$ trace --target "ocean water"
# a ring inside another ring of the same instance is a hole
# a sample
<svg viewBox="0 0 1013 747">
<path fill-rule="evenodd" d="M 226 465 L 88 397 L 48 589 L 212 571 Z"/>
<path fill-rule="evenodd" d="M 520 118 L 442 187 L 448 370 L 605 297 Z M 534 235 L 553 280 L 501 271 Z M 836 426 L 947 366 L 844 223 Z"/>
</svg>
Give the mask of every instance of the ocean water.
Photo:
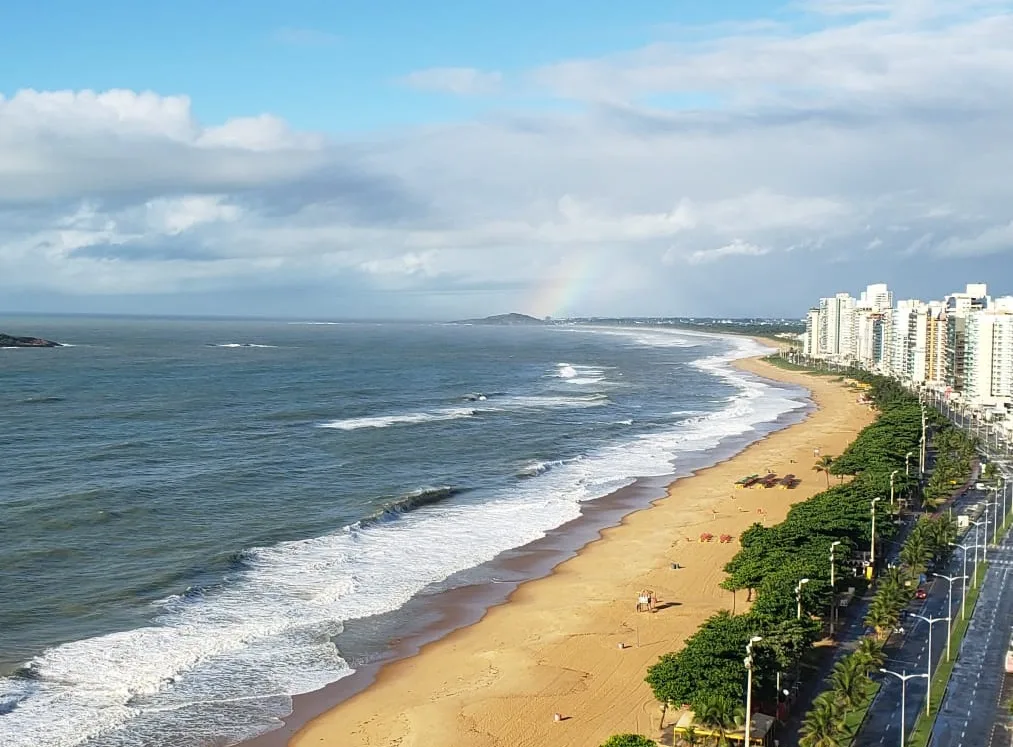
<svg viewBox="0 0 1013 747">
<path fill-rule="evenodd" d="M 0 415 L 0 743 L 6 747 L 198 746 L 231 744 L 277 726 L 295 695 L 317 689 L 353 671 L 340 650 L 344 623 L 393 612 L 419 594 L 577 517 L 583 505 L 643 477 L 672 474 L 685 460 L 717 460 L 723 445 L 758 437 L 806 405 L 803 393 L 734 371 L 728 362 L 762 350 L 752 341 L 662 330 L 555 326 L 528 328 L 439 325 L 329 324 L 73 318 L 0 320 L 0 329 L 70 342 L 64 349 L 0 350 L 0 379 L 6 399 Z"/>
</svg>

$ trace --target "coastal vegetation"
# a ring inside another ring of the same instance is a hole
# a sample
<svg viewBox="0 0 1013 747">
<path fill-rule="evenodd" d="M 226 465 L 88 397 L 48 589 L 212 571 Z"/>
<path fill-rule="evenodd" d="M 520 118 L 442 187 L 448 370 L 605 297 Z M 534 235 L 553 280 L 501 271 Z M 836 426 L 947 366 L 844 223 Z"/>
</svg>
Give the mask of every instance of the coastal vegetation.
<svg viewBox="0 0 1013 747">
<path fill-rule="evenodd" d="M 858 372 L 854 377 L 880 415 L 838 457 L 820 456 L 815 469 L 827 476 L 827 489 L 792 508 L 783 522 L 769 527 L 756 523 L 740 536 L 740 550 L 726 566 L 723 587 L 734 593 L 744 589 L 753 606 L 741 615 L 721 611 L 707 620 L 679 651 L 666 654 L 649 668 L 646 679 L 658 701 L 670 706 L 692 708 L 698 724 L 712 731 L 727 730 L 745 715 L 736 710 L 743 699 L 746 676 L 743 659 L 747 642 L 756 635 L 762 638 L 753 649 L 753 688 L 759 702 L 770 701 L 781 675 L 796 671 L 823 631 L 822 619 L 835 603 L 843 585 L 861 585 L 857 570 L 865 564 L 855 554 L 871 546 L 873 511 L 877 512 L 876 541 L 880 545 L 896 535 L 901 495 L 914 496 L 918 485 L 905 469 L 909 452 L 917 452 L 922 434 L 922 410 L 917 398 L 891 379 Z M 886 570 L 876 596 L 876 636 L 862 641 L 857 652 L 839 662 L 831 678 L 831 689 L 819 697 L 806 719 L 804 747 L 825 747 L 848 729 L 858 729 L 851 715 L 862 710 L 876 689 L 868 675 L 881 663 L 881 641 L 914 591 L 911 581 L 947 552 L 956 527 L 948 517 L 923 517 L 912 530 L 901 555 L 903 568 Z M 961 457 L 968 456 L 957 436 L 944 436 L 935 443 Z M 835 548 L 835 586 L 831 587 L 830 548 Z M 948 431 L 944 423 L 932 420 L 939 434 Z M 831 486 L 829 476 L 837 476 L 842 482 Z"/>
<path fill-rule="evenodd" d="M 627 734 L 612 735 L 601 747 L 656 747 L 656 742 L 638 734 Z"/>
<path fill-rule="evenodd" d="M 935 461 L 930 478 L 925 488 L 925 502 L 932 504 L 950 495 L 956 485 L 962 484 L 970 474 L 977 447 L 975 439 L 948 423 L 936 431 L 932 441 L 935 451 Z"/>
</svg>

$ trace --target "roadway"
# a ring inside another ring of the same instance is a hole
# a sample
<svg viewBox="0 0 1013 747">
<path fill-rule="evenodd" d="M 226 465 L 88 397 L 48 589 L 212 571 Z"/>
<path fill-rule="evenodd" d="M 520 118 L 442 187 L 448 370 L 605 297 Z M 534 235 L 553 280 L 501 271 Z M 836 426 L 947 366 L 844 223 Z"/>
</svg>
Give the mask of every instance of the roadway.
<svg viewBox="0 0 1013 747">
<path fill-rule="evenodd" d="M 1013 545 L 1008 533 L 999 546 L 990 552 L 990 564 L 971 623 L 961 647 L 960 656 L 954 669 L 948 689 L 935 723 L 930 744 L 934 747 L 997 747 L 1010 744 L 1010 735 L 1004 727 L 1009 722 L 1001 702 L 1007 698 L 1007 677 L 1004 666 L 1013 620 L 1013 546 Z"/>
<path fill-rule="evenodd" d="M 915 601 L 905 610 L 900 625 L 904 632 L 891 636 L 884 650 L 886 657 L 885 668 L 900 673 L 927 673 L 929 624 L 912 615 L 936 618 L 948 616 L 949 581 L 933 577 L 925 586 L 927 596 L 926 600 Z M 854 742 L 854 747 L 875 747 L 900 743 L 900 721 L 902 685 L 899 679 L 890 675 L 881 675 L 882 685 Z M 920 710 L 924 709 L 927 690 L 927 678 L 920 677 L 908 680 L 906 690 L 906 728 L 909 736 Z M 946 622 L 933 625 L 933 672 L 946 652 Z M 970 488 L 954 501 L 953 508 L 956 514 L 965 507 L 983 499 L 983 492 Z M 962 575 L 963 567 L 962 553 L 956 552 L 941 572 L 949 576 Z M 959 581 L 953 584 L 953 615 L 959 617 L 962 588 Z M 960 543 L 973 542 L 974 533 L 970 532 L 961 539 Z"/>
</svg>

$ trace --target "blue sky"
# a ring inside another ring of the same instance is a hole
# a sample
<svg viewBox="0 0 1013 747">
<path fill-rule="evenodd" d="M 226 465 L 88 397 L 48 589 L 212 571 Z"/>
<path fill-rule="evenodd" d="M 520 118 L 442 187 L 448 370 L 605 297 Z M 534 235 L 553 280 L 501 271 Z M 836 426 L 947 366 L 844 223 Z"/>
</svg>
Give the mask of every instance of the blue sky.
<svg viewBox="0 0 1013 747">
<path fill-rule="evenodd" d="M 294 127 L 344 132 L 453 120 L 497 106 L 499 102 L 416 93 L 399 81 L 414 70 L 437 67 L 470 67 L 514 73 L 566 58 L 593 57 L 635 48 L 676 32 L 673 25 L 698 25 L 783 14 L 776 4 L 763 2 L 613 2 L 609 0 L 493 1 L 479 3 L 456 0 L 421 2 L 223 1 L 138 2 L 113 0 L 84 4 L 70 0 L 51 0 L 41 3 L 13 3 L 1 12 L 4 43 L 0 48 L 0 90 L 10 94 L 25 86 L 41 90 L 122 88 L 191 96 L 195 115 L 210 122 L 269 111 L 286 118 Z M 550 102 L 518 96 L 522 104 L 536 107 Z"/>
<path fill-rule="evenodd" d="M 50 2 L 5 4 L 0 21 L 0 310 L 192 313 L 444 318 L 515 310 L 541 314 L 802 314 L 814 297 L 886 280 L 903 296 L 936 296 L 969 281 L 989 281 L 1000 294 L 1013 241 L 1013 144 L 1010 140 L 1013 20 L 1008 0 L 795 0 L 790 3 L 736 2 L 342 2 Z"/>
</svg>

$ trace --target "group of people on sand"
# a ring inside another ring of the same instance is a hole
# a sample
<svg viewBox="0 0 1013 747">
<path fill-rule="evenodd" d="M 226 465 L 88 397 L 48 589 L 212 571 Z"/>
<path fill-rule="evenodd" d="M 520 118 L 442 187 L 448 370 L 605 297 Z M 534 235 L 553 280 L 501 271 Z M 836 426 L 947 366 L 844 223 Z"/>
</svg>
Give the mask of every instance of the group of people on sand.
<svg viewBox="0 0 1013 747">
<path fill-rule="evenodd" d="M 636 611 L 641 612 L 646 611 L 651 612 L 655 612 L 657 609 L 658 598 L 653 590 L 643 590 L 638 597 Z"/>
</svg>

